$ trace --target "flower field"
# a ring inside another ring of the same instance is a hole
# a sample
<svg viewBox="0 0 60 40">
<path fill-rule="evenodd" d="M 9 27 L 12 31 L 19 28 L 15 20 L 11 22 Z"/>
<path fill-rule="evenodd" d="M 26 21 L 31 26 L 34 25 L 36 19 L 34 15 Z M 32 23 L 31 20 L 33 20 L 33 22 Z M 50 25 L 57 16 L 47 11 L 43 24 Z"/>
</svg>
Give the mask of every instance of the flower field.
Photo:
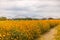
<svg viewBox="0 0 60 40">
<path fill-rule="evenodd" d="M 18 21 L 14 20 L 16 21 L 12 20 L 7 20 L 5 21 L 0 21 L 0 40 L 34 40 L 41 36 L 42 35 L 46 32 L 50 30 L 52 28 L 57 27 L 59 28 L 55 28 L 58 30 L 58 34 L 56 35 L 54 36 L 56 36 L 56 40 L 60 40 L 60 26 L 57 25 L 60 25 L 60 20 L 20 20 Z M 57 36 L 58 35 L 58 39 Z"/>
<path fill-rule="evenodd" d="M 60 26 L 59 24 L 56 28 L 57 33 L 55 35 L 55 40 L 60 40 Z"/>
</svg>

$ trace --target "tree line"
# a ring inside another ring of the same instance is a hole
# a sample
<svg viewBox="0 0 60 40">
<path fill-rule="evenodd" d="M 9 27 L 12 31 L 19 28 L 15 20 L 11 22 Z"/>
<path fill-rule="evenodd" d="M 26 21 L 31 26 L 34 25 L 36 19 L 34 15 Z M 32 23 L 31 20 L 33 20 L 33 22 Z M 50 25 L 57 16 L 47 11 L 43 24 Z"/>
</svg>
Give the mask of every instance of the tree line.
<svg viewBox="0 0 60 40">
<path fill-rule="evenodd" d="M 37 19 L 39 18 L 10 18 L 4 17 L 0 17 L 0 20 L 50 20 L 50 19 L 54 20 L 54 18 L 45 18 L 39 19 L 41 18 Z M 56 18 L 59 20 L 60 18 Z"/>
</svg>

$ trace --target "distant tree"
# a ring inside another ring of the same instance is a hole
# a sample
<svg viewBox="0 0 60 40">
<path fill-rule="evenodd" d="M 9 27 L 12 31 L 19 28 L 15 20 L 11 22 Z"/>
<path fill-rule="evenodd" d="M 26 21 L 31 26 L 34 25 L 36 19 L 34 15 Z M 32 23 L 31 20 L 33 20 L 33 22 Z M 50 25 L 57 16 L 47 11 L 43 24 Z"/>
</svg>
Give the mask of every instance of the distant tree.
<svg viewBox="0 0 60 40">
<path fill-rule="evenodd" d="M 55 18 L 51 18 L 51 17 L 47 19 L 51 20 L 49 19 L 53 19 Z"/>
<path fill-rule="evenodd" d="M 0 20 L 7 20 L 7 18 L 5 17 L 0 17 Z"/>
<path fill-rule="evenodd" d="M 42 20 L 47 20 L 47 18 L 42 18 Z"/>
<path fill-rule="evenodd" d="M 32 20 L 32 18 L 25 18 L 25 20 Z"/>
<path fill-rule="evenodd" d="M 39 19 L 33 18 L 13 18 L 13 20 L 37 20 Z"/>
</svg>

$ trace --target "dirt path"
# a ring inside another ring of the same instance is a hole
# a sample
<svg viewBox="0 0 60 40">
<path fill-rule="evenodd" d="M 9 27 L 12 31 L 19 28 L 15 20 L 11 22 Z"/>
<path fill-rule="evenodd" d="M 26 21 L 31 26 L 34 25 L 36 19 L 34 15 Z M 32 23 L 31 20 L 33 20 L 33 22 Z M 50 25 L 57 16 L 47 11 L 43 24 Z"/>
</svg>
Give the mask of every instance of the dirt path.
<svg viewBox="0 0 60 40">
<path fill-rule="evenodd" d="M 58 32 L 54 29 L 56 28 L 52 28 L 51 30 L 43 35 L 39 38 L 36 40 L 55 40 L 54 37 L 54 35 Z"/>
</svg>

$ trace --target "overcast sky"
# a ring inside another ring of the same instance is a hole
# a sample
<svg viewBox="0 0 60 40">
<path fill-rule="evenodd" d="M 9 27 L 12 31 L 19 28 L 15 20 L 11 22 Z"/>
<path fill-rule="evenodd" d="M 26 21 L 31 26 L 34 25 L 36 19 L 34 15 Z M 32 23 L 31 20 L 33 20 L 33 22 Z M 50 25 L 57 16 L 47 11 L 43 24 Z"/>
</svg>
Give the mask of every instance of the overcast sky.
<svg viewBox="0 0 60 40">
<path fill-rule="evenodd" d="M 0 0 L 0 16 L 4 16 L 12 18 L 13 17 L 37 17 L 35 18 L 44 17 L 60 17 L 60 2 L 59 4 L 60 0 Z"/>
</svg>

